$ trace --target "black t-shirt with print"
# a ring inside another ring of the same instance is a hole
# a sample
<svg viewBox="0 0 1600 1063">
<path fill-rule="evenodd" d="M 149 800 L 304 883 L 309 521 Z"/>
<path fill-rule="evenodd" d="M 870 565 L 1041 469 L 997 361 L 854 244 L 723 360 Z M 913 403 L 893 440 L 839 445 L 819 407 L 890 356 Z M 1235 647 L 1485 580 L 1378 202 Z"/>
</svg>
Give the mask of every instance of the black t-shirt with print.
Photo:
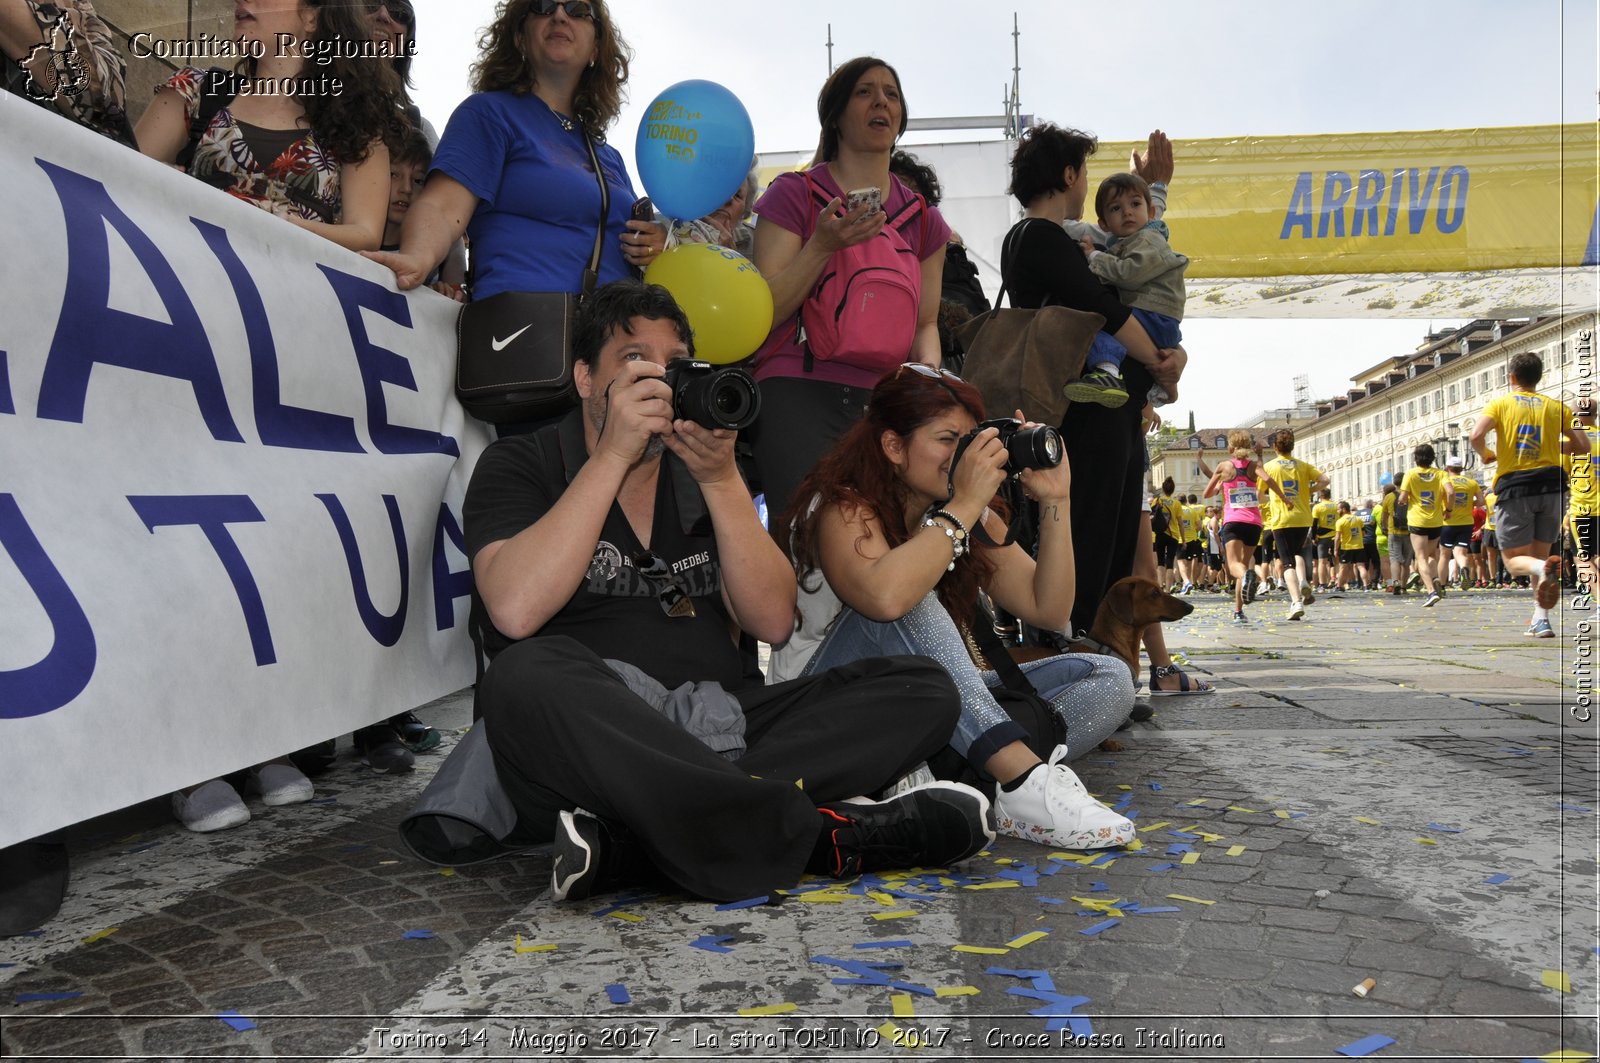
<svg viewBox="0 0 1600 1063">
<path fill-rule="evenodd" d="M 717 681 L 730 690 L 761 684 L 762 677 L 751 656 L 740 651 L 733 638 L 734 627 L 724 605 L 716 544 L 702 497 L 679 460 L 666 453 L 658 482 L 650 551 L 667 563 L 695 604 L 696 617 L 668 617 L 659 602 L 659 584 L 643 577 L 633 560 L 644 550 L 616 501 L 608 513 L 585 580 L 566 603 L 534 636 L 570 636 L 602 657 L 629 662 L 671 689 L 686 682 Z M 511 538 L 544 517 L 587 458 L 580 411 L 573 411 L 562 421 L 531 434 L 508 437 L 495 442 L 480 456 L 465 498 L 464 517 L 467 554 L 472 557 L 487 544 Z M 489 626 L 485 633 L 484 648 L 491 658 L 515 641 Z"/>
</svg>

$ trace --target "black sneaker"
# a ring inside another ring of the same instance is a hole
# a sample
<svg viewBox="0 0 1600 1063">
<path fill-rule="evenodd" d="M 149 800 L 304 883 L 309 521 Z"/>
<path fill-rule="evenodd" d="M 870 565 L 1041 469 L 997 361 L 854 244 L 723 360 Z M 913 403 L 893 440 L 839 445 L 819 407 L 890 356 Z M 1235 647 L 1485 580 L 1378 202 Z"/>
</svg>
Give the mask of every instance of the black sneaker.
<svg viewBox="0 0 1600 1063">
<path fill-rule="evenodd" d="M 436 748 L 441 742 L 440 733 L 422 722 L 413 713 L 407 712 L 390 718 L 389 724 L 398 734 L 402 743 L 413 753 L 422 753 Z"/>
<path fill-rule="evenodd" d="M 560 812 L 552 845 L 551 898 L 556 901 L 582 899 L 606 890 L 659 878 L 630 832 L 619 824 L 601 820 L 582 808 Z"/>
<path fill-rule="evenodd" d="M 830 845 L 828 873 L 837 878 L 851 877 L 866 872 L 923 867 L 943 867 L 964 860 L 994 842 L 995 836 L 989 824 L 989 801 L 976 789 L 959 783 L 935 782 L 913 789 L 887 801 L 859 804 L 843 802 L 820 805 L 817 811 L 829 821 Z"/>
<path fill-rule="evenodd" d="M 360 729 L 353 734 L 357 750 L 361 753 L 362 763 L 381 773 L 390 774 L 399 774 L 411 771 L 415 758 L 402 742 L 399 734 L 388 722 Z"/>
<path fill-rule="evenodd" d="M 1259 575 L 1252 569 L 1245 574 L 1242 595 L 1245 604 L 1251 604 L 1256 600 L 1259 581 Z"/>
</svg>

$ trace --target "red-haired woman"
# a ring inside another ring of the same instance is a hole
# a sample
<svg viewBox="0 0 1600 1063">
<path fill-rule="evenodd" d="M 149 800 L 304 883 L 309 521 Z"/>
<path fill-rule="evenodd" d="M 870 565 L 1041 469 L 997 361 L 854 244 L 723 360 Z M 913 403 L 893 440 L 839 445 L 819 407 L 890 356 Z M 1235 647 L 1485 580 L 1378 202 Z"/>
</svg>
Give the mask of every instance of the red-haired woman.
<svg viewBox="0 0 1600 1063">
<path fill-rule="evenodd" d="M 791 548 L 800 582 L 801 622 L 793 637 L 773 652 L 773 677 L 807 674 L 866 656 L 909 653 L 934 657 L 949 671 L 961 695 L 962 711 L 951 745 L 975 769 L 999 783 L 994 809 L 999 832 L 1055 846 L 1088 849 L 1122 845 L 1133 838 L 1133 824 L 1090 797 L 1064 761 L 1092 749 L 1128 717 L 1134 690 L 1125 664 L 1099 655 L 1064 655 L 1021 665 L 1035 689 L 1067 723 L 1067 744 L 1056 747 L 1045 764 L 989 689 L 1001 683 L 970 646 L 980 590 L 1009 612 L 1040 628 L 1059 629 L 1066 624 L 1074 599 L 1074 568 L 1068 504 L 1071 476 L 1067 465 L 1021 472 L 1022 486 L 1040 505 L 1038 562 L 1016 545 L 986 546 L 979 529 L 995 544 L 1006 541 L 1005 509 L 994 498 L 1007 476 L 1007 452 L 993 427 L 979 431 L 956 462 L 957 447 L 985 416 L 977 390 L 949 373 L 912 363 L 892 371 L 874 387 L 863 418 L 845 434 L 800 486 L 793 507 L 774 527 L 792 527 Z"/>
</svg>

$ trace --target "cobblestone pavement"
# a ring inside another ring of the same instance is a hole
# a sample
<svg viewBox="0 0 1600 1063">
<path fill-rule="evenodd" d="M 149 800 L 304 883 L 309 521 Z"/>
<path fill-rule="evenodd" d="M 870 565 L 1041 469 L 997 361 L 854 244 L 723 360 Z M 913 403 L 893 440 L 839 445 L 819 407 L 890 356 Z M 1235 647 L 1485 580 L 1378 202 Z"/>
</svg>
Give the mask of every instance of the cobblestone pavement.
<svg viewBox="0 0 1600 1063">
<path fill-rule="evenodd" d="M 1587 631 L 1568 609 L 1557 641 L 1525 640 L 1526 592 L 1458 594 L 1424 613 L 1419 599 L 1357 594 L 1318 601 L 1303 624 L 1280 621 L 1282 598 L 1258 603 L 1246 628 L 1226 622 L 1232 608 L 1211 595 L 1168 638 L 1219 693 L 1157 700 L 1158 715 L 1076 766 L 1092 791 L 1137 819 L 1140 848 L 1089 862 L 1008 838 L 957 870 L 870 879 L 848 889 L 817 881 L 764 905 L 723 909 L 679 897 L 621 894 L 569 906 L 547 900 L 548 860 L 538 856 L 450 874 L 410 860 L 393 829 L 440 759 L 425 755 L 411 776 L 377 776 L 348 759 L 319 779 L 317 803 L 262 811 L 246 827 L 210 837 L 186 834 L 156 802 L 76 829 L 73 885 L 61 916 L 34 936 L 0 940 L 0 1052 L 20 1058 L 271 1056 L 279 1058 L 607 1057 L 1337 1059 L 1371 1050 L 1374 1058 L 1575 1059 L 1596 1051 L 1596 724 L 1575 719 L 1575 665 L 1587 672 Z M 471 718 L 465 692 L 421 711 L 453 739 Z"/>
</svg>

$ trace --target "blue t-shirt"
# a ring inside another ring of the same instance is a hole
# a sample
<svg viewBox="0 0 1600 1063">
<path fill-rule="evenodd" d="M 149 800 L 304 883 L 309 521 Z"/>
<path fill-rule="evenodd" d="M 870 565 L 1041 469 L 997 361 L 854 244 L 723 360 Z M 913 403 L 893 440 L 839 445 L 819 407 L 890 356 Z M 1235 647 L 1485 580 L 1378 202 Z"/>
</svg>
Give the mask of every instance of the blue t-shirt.
<svg viewBox="0 0 1600 1063">
<path fill-rule="evenodd" d="M 458 181 L 480 200 L 468 227 L 474 272 L 473 299 L 481 299 L 506 291 L 578 291 L 592 251 L 600 208 L 600 196 L 580 127 L 566 131 L 555 114 L 537 95 L 497 91 L 475 93 L 463 101 L 450 118 L 430 167 Z M 595 143 L 596 153 L 609 185 L 610 203 L 598 275 L 598 284 L 635 276 L 622 255 L 619 238 L 637 197 L 619 153 L 607 144 Z"/>
</svg>

